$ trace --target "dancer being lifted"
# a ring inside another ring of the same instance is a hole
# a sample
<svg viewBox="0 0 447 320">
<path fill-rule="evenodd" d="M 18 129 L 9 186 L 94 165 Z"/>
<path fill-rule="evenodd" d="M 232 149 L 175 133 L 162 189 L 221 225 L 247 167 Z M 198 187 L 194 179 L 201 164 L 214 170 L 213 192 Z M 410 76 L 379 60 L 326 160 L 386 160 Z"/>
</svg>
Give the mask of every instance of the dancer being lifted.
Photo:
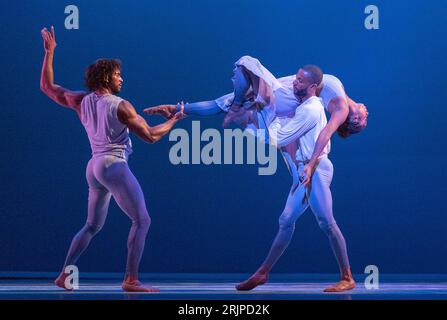
<svg viewBox="0 0 447 320">
<path fill-rule="evenodd" d="M 190 115 L 210 116 L 225 112 L 224 127 L 233 122 L 244 128 L 261 129 L 267 129 L 272 121 L 277 117 L 285 118 L 293 116 L 297 107 L 301 103 L 295 98 L 294 89 L 295 75 L 288 76 L 277 79 L 256 59 L 250 56 L 243 56 L 235 64 L 234 75 L 232 79 L 234 86 L 234 92 L 223 96 L 215 100 L 185 104 L 185 114 Z M 309 183 L 319 156 L 336 131 L 343 138 L 362 131 L 366 127 L 368 112 L 365 106 L 361 103 L 357 103 L 348 97 L 340 80 L 332 75 L 324 74 L 322 82 L 316 91 L 317 96 L 321 97 L 325 108 L 331 115 L 330 120 L 320 133 L 309 161 L 302 170 L 303 183 L 306 187 Z M 144 112 L 151 115 L 158 114 L 170 119 L 179 109 L 181 105 L 162 105 L 145 109 Z M 283 148 L 292 158 L 296 150 L 293 144 Z M 288 165 L 292 167 L 289 160 L 287 155 Z"/>
</svg>

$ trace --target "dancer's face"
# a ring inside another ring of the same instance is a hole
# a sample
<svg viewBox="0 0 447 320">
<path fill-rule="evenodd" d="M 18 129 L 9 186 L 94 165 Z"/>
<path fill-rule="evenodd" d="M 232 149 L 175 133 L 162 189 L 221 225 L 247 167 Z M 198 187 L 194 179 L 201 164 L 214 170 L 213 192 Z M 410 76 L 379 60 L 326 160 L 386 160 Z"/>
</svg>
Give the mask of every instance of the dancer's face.
<svg viewBox="0 0 447 320">
<path fill-rule="evenodd" d="M 356 103 L 356 104 L 350 106 L 350 111 L 348 116 L 349 118 L 349 122 L 354 123 L 358 125 L 364 126 L 367 120 L 368 114 L 368 112 L 364 104 L 360 103 Z"/>
<path fill-rule="evenodd" d="M 123 80 L 121 76 L 121 71 L 118 69 L 116 69 L 113 73 L 111 78 L 109 81 L 109 89 L 111 90 L 113 94 L 115 94 L 120 93 L 123 82 Z"/>
<path fill-rule="evenodd" d="M 316 89 L 316 85 L 311 83 L 310 77 L 308 76 L 306 71 L 299 69 L 299 70 L 296 75 L 296 79 L 294 80 L 293 85 L 294 94 L 298 100 L 299 99 L 300 99 L 307 96 L 309 93 L 309 89 L 313 87 L 314 85 Z"/>
</svg>

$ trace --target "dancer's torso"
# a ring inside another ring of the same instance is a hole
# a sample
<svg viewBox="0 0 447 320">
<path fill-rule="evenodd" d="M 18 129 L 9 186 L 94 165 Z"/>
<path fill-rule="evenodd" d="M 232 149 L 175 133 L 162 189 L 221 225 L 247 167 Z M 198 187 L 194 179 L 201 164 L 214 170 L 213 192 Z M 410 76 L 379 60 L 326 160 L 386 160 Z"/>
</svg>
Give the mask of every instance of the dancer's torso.
<svg viewBox="0 0 447 320">
<path fill-rule="evenodd" d="M 118 118 L 117 113 L 119 104 L 123 99 L 111 94 L 107 94 L 100 96 L 94 93 L 85 96 L 81 103 L 81 121 L 87 133 L 91 147 L 93 156 L 106 155 L 111 155 L 125 159 L 132 153 L 132 145 L 127 126 L 121 123 Z"/>
</svg>

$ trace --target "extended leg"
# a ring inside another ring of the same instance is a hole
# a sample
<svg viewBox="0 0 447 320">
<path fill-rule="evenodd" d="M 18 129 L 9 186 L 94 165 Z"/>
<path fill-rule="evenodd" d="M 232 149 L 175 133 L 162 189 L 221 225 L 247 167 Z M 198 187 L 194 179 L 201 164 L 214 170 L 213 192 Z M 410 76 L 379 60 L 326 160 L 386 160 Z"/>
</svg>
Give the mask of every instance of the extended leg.
<svg viewBox="0 0 447 320">
<path fill-rule="evenodd" d="M 67 289 L 65 285 L 65 280 L 68 275 L 64 272 L 67 265 L 75 265 L 78 259 L 88 246 L 91 240 L 101 229 L 104 224 L 107 214 L 111 196 L 111 193 L 104 188 L 93 176 L 93 161 L 90 161 L 87 170 L 87 178 L 89 185 L 88 210 L 88 215 L 86 223 L 82 229 L 75 235 L 70 246 L 64 265 L 60 274 L 54 283 L 59 287 Z"/>
<path fill-rule="evenodd" d="M 102 228 L 106 218 L 111 195 L 106 189 L 94 189 L 90 188 L 89 193 L 89 197 L 88 210 L 89 212 L 87 221 L 85 225 L 73 239 L 65 261 L 64 268 L 69 265 L 74 265 L 82 253 L 88 246 L 91 240 Z"/>
<path fill-rule="evenodd" d="M 211 116 L 216 115 L 223 112 L 223 111 L 214 100 L 210 101 L 205 101 L 192 103 L 188 103 L 184 104 L 184 112 L 186 115 L 205 116 Z M 168 119 L 174 116 L 178 112 L 180 111 L 180 105 L 160 105 L 144 109 L 144 113 L 151 115 L 160 115 Z"/>
<path fill-rule="evenodd" d="M 250 290 L 256 287 L 256 286 L 264 284 L 268 279 L 268 275 L 271 270 L 288 246 L 293 235 L 296 221 L 304 212 L 307 209 L 308 205 L 305 195 L 306 190 L 303 186 L 299 186 L 294 193 L 290 193 L 287 200 L 285 208 L 279 219 L 279 229 L 268 254 L 265 260 L 259 268 L 250 278 L 236 286 L 236 290 Z"/>
<path fill-rule="evenodd" d="M 191 103 L 186 103 L 184 107 L 184 113 L 188 115 L 206 116 L 210 116 L 218 114 L 224 111 L 222 111 L 222 110 L 217 104 L 214 100 L 210 101 L 206 101 Z M 178 106 L 177 105 L 176 110 L 177 112 L 180 111 Z"/>
</svg>

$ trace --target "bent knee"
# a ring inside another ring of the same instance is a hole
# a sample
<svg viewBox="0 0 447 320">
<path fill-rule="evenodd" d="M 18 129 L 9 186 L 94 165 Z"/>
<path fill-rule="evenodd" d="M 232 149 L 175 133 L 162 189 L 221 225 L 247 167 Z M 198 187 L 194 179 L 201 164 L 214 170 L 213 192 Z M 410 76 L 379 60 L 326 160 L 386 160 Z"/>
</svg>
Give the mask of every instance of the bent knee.
<svg viewBox="0 0 447 320">
<path fill-rule="evenodd" d="M 142 215 L 136 219 L 133 220 L 132 223 L 135 226 L 139 228 L 145 228 L 149 229 L 149 228 L 151 224 L 151 220 L 150 216 L 146 213 L 147 214 Z"/>
<path fill-rule="evenodd" d="M 98 234 L 96 233 L 100 232 L 103 227 L 103 224 L 96 224 L 88 222 L 87 222 L 85 226 L 84 227 L 87 232 L 93 235 Z"/>
<path fill-rule="evenodd" d="M 331 234 L 339 230 L 337 223 L 334 221 L 318 221 L 318 223 L 321 229 L 322 230 L 327 234 Z"/>
<path fill-rule="evenodd" d="M 260 64 L 260 61 L 256 58 L 249 55 L 244 55 L 239 58 L 236 64 L 238 66 L 243 66 L 243 63 L 246 62 L 251 62 L 256 64 Z"/>
<path fill-rule="evenodd" d="M 295 219 L 293 219 L 292 215 L 289 213 L 285 211 L 284 211 L 282 215 L 280 217 L 278 223 L 279 221 L 279 225 L 280 229 L 287 229 L 294 228 L 295 223 Z"/>
</svg>

